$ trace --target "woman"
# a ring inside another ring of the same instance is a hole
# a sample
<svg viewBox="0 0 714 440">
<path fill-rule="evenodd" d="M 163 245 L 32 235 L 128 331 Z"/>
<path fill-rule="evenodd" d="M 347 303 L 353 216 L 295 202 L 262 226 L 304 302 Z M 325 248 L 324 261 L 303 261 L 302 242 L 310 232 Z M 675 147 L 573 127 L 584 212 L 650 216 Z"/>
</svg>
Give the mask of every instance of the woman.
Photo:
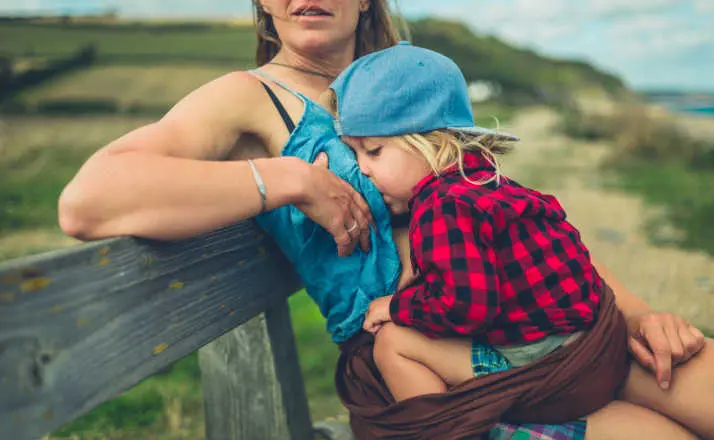
<svg viewBox="0 0 714 440">
<path fill-rule="evenodd" d="M 280 154 L 290 135 L 263 84 L 270 83 L 269 88 L 284 105 L 289 120 L 300 121 L 304 108 L 302 101 L 283 88 L 247 72 L 234 72 L 211 81 L 182 99 L 159 121 L 132 131 L 104 147 L 87 161 L 60 197 L 60 226 L 70 235 L 87 240 L 126 235 L 168 240 L 188 237 L 240 221 L 281 206 L 294 205 L 333 236 L 341 255 L 350 254 L 358 244 L 365 249 L 370 246 L 369 208 L 357 192 L 327 169 L 326 159 L 313 164 Z M 714 389 L 714 347 L 680 317 L 652 312 L 644 302 L 626 290 L 602 266 L 597 268 L 616 293 L 618 304 L 628 320 L 631 333 L 631 351 L 644 367 L 634 364 L 624 394 L 642 406 L 617 401 L 588 417 L 587 438 L 639 438 L 649 434 L 654 438 L 695 438 L 673 419 L 702 435 L 714 437 L 711 420 L 700 418 L 697 410 L 707 403 L 695 397 L 704 389 Z M 356 56 L 394 44 L 398 40 L 389 17 L 386 0 L 263 0 L 254 3 L 259 37 L 258 60 L 262 72 L 280 81 L 314 101 Z M 266 189 L 264 193 L 256 183 L 250 158 Z M 710 346 L 688 363 L 705 345 Z M 645 368 L 656 371 L 656 379 Z"/>
</svg>

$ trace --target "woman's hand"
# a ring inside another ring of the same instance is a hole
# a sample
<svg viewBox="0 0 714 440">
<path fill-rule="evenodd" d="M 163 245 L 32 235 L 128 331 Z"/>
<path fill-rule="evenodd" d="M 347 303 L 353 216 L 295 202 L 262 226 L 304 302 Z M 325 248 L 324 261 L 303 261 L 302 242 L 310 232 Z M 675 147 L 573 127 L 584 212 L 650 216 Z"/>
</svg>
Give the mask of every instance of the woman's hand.
<svg viewBox="0 0 714 440">
<path fill-rule="evenodd" d="M 628 317 L 629 343 L 630 350 L 639 363 L 653 372 L 661 388 L 667 390 L 671 383 L 671 375 L 672 367 L 686 362 L 700 352 L 705 343 L 704 335 L 695 327 L 683 318 L 673 314 L 650 311 Z"/>
<path fill-rule="evenodd" d="M 350 185 L 328 169 L 328 159 L 326 154 L 320 153 L 313 164 L 306 180 L 306 185 L 301 202 L 295 203 L 296 207 L 315 222 L 323 227 L 333 236 L 338 248 L 338 256 L 345 256 L 351 254 L 358 242 L 365 253 L 370 251 L 370 227 L 374 222 L 367 204 L 361 195 Z"/>
<path fill-rule="evenodd" d="M 378 332 L 384 324 L 391 321 L 390 310 L 390 302 L 392 298 L 392 295 L 376 298 L 370 303 L 363 326 L 364 330 L 374 334 Z"/>
</svg>

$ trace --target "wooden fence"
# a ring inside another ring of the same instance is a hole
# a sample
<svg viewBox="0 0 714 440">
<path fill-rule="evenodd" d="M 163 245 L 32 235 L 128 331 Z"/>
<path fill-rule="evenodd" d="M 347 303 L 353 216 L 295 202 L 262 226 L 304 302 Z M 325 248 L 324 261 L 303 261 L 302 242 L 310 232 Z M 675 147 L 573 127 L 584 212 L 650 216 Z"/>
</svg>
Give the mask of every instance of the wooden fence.
<svg viewBox="0 0 714 440">
<path fill-rule="evenodd" d="M 312 439 L 316 432 L 330 439 L 348 439 L 352 437 L 347 427 L 334 423 L 311 424 L 287 303 L 288 296 L 300 288 L 300 282 L 276 246 L 249 220 L 222 230 L 179 242 L 161 242 L 132 238 L 121 238 L 95 242 L 0 264 L 0 439 L 36 440 L 89 411 L 188 354 L 199 350 L 208 440 Z"/>
</svg>

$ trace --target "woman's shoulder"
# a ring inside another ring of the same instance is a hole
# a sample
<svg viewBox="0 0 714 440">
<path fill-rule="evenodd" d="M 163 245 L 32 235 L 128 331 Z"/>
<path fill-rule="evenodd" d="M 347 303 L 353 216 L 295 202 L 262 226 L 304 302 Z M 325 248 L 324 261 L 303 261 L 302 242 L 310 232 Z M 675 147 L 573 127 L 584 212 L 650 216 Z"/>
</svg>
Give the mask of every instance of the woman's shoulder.
<svg viewBox="0 0 714 440">
<path fill-rule="evenodd" d="M 265 114 L 269 109 L 261 104 L 268 102 L 268 98 L 261 84 L 260 80 L 248 71 L 234 71 L 226 73 L 207 82 L 190 92 L 175 105 L 163 119 L 174 125 L 187 125 L 196 130 L 203 128 L 212 131 L 216 136 L 235 138 L 248 133 L 257 134 L 265 128 Z"/>
<path fill-rule="evenodd" d="M 214 107 L 220 107 L 229 106 L 234 110 L 238 110 L 243 107 L 246 111 L 255 109 L 250 105 L 244 105 L 249 103 L 254 104 L 254 99 L 261 97 L 265 93 L 262 91 L 261 82 L 255 76 L 248 71 L 233 71 L 224 74 L 205 83 L 197 88 L 187 95 L 184 99 L 204 101 Z"/>
</svg>

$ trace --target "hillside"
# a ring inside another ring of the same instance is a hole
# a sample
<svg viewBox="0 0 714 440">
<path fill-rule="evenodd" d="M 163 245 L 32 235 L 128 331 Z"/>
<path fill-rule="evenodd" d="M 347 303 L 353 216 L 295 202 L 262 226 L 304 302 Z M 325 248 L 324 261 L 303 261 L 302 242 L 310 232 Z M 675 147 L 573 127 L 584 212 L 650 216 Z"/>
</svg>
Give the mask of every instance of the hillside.
<svg viewBox="0 0 714 440">
<path fill-rule="evenodd" d="M 106 24 L 88 23 L 0 22 L 0 59 L 8 60 L 14 66 L 65 57 L 90 44 L 96 49 L 98 64 L 149 65 L 168 63 L 215 65 L 230 68 L 245 68 L 251 66 L 255 47 L 255 36 L 251 26 L 244 24 L 164 24 L 135 22 Z M 599 71 L 584 62 L 546 58 L 531 51 L 512 46 L 494 37 L 476 35 L 465 25 L 455 22 L 431 19 L 410 22 L 413 43 L 439 51 L 453 58 L 461 67 L 468 80 L 486 80 L 500 84 L 506 100 L 518 104 L 536 101 L 552 102 L 567 99 L 577 90 L 594 90 L 611 95 L 625 91 L 623 83 L 616 77 Z"/>
<path fill-rule="evenodd" d="M 488 80 L 501 84 L 506 98 L 511 98 L 552 102 L 570 98 L 573 93 L 584 90 L 601 92 L 611 96 L 625 92 L 625 87 L 620 79 L 615 76 L 601 72 L 585 62 L 547 58 L 539 55 L 532 51 L 512 46 L 494 37 L 476 35 L 464 25 L 459 23 L 432 19 L 426 19 L 410 23 L 414 44 L 434 49 L 454 59 L 462 69 L 468 80 Z"/>
</svg>

